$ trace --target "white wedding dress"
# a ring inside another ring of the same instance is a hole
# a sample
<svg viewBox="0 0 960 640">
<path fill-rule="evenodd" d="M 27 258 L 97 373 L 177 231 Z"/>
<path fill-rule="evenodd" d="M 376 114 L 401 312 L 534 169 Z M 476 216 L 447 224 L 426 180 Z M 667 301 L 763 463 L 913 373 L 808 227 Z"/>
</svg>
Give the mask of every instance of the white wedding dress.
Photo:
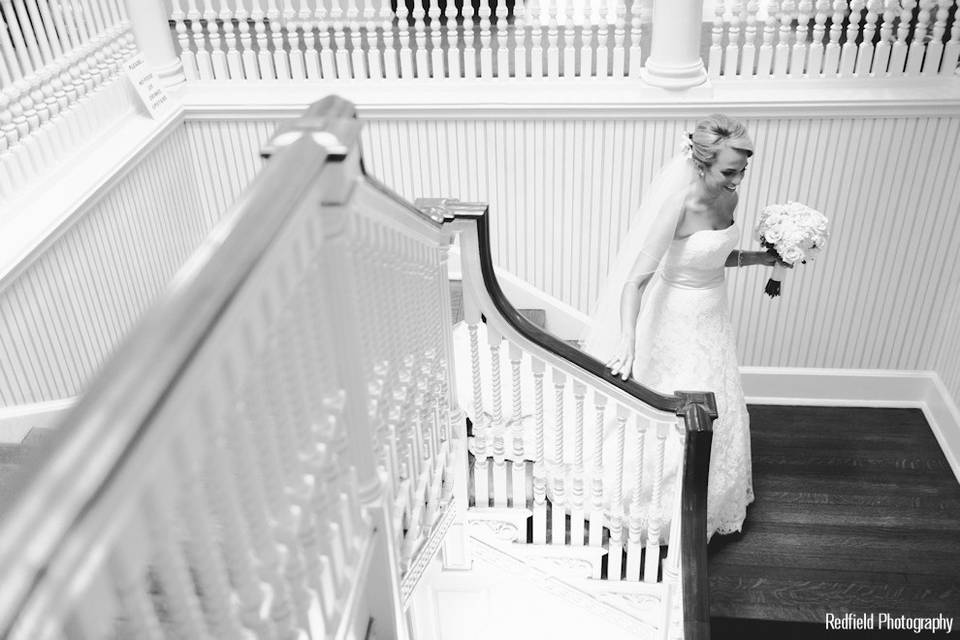
<svg viewBox="0 0 960 640">
<path fill-rule="evenodd" d="M 747 506 L 753 499 L 750 450 L 749 419 L 742 390 L 736 352 L 735 335 L 730 321 L 724 275 L 724 263 L 740 237 L 735 224 L 723 230 L 702 230 L 684 238 L 673 240 L 644 294 L 636 329 L 636 348 L 632 374 L 638 382 L 666 394 L 681 390 L 715 392 L 719 417 L 714 423 L 708 489 L 708 535 L 732 533 L 741 529 Z M 668 451 L 664 469 L 670 471 L 664 485 L 664 495 L 670 495 L 679 468 L 680 452 L 678 447 Z M 627 440 L 624 468 L 628 470 L 638 463 L 629 456 L 636 448 Z M 612 435 L 608 435 L 604 454 L 615 446 Z M 631 499 L 629 492 L 625 497 L 625 508 Z M 614 482 L 612 477 L 605 480 L 605 485 Z M 660 516 L 668 522 L 669 513 Z"/>
</svg>

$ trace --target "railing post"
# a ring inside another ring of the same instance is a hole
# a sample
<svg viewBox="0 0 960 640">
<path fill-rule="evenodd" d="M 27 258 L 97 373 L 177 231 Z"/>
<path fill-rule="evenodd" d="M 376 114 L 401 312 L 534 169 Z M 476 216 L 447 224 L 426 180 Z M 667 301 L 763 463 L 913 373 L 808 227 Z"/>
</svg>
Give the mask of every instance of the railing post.
<svg viewBox="0 0 960 640">
<path fill-rule="evenodd" d="M 681 586 L 684 615 L 684 637 L 688 640 L 710 640 L 709 578 L 707 568 L 707 541 L 706 537 L 707 517 L 708 476 L 713 433 L 712 424 L 718 416 L 714 393 L 676 391 L 676 395 L 682 400 L 676 414 L 684 418 L 686 433 L 682 480 L 681 513 Z"/>
<path fill-rule="evenodd" d="M 131 23 L 134 35 L 139 49 L 142 53 L 147 64 L 166 88 L 172 88 L 186 81 L 180 60 L 174 51 L 171 34 L 164 8 L 167 3 L 138 0 L 124 0 L 127 16 Z"/>
<path fill-rule="evenodd" d="M 707 75 L 700 53 L 701 27 L 703 0 L 654 0 L 653 9 L 651 51 L 644 67 L 641 71 L 641 78 L 648 84 L 669 89 L 685 89 L 699 85 L 706 81 Z"/>
</svg>

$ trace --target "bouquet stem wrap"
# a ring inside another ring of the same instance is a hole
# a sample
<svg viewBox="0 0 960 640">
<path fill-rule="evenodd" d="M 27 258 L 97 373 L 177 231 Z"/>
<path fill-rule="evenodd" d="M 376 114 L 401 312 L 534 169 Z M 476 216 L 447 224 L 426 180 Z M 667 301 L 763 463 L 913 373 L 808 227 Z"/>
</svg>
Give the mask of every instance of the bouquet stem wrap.
<svg viewBox="0 0 960 640">
<path fill-rule="evenodd" d="M 781 290 L 781 283 L 783 280 L 786 273 L 786 269 L 783 265 L 778 263 L 773 268 L 771 276 L 768 280 L 765 289 L 765 293 L 772 298 L 780 296 Z"/>
</svg>

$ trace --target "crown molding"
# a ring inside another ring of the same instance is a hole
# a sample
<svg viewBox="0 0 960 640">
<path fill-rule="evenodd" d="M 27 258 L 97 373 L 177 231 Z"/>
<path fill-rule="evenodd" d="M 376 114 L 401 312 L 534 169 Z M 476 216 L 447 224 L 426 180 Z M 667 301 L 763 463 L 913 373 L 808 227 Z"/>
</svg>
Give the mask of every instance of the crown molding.
<svg viewBox="0 0 960 640">
<path fill-rule="evenodd" d="M 843 117 L 960 116 L 960 76 L 934 77 L 806 79 L 794 80 L 724 80 L 681 91 L 651 87 L 636 79 L 565 78 L 561 79 L 416 80 L 387 80 L 375 81 L 337 80 L 321 81 L 191 82 L 182 86 L 177 95 L 189 119 L 262 119 L 294 117 L 310 104 L 329 94 L 338 94 L 354 103 L 361 117 L 373 119 L 572 119 L 695 118 L 714 111 L 722 111 L 744 118 L 782 117 L 805 118 Z"/>
</svg>

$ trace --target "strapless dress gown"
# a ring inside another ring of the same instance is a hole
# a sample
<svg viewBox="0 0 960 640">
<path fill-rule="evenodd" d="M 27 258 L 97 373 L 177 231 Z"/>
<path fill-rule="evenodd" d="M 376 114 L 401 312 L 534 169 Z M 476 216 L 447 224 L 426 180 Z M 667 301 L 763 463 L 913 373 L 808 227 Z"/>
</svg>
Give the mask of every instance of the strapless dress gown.
<svg viewBox="0 0 960 640">
<path fill-rule="evenodd" d="M 708 486 L 708 535 L 733 533 L 741 529 L 748 504 L 753 501 L 749 423 L 739 372 L 734 331 L 730 320 L 724 274 L 726 259 L 739 240 L 739 231 L 736 224 L 722 230 L 702 230 L 684 238 L 673 240 L 644 294 L 636 330 L 636 347 L 632 373 L 637 381 L 662 393 L 673 393 L 678 390 L 711 391 L 716 395 L 719 417 L 714 423 Z M 681 453 L 678 446 L 666 449 L 664 495 L 671 495 L 678 475 Z M 627 433 L 624 467 L 627 476 L 638 461 L 632 458 L 636 435 Z M 655 448 L 648 433 L 644 449 L 644 466 L 651 469 Z M 610 428 L 605 437 L 605 458 L 610 461 L 616 437 Z M 633 490 L 624 490 L 624 513 L 628 513 Z M 668 523 L 671 515 L 664 508 L 660 522 Z M 650 492 L 649 482 L 640 486 L 643 493 Z M 608 473 L 604 483 L 610 485 L 615 479 Z M 649 504 L 645 494 L 641 502 Z"/>
</svg>

